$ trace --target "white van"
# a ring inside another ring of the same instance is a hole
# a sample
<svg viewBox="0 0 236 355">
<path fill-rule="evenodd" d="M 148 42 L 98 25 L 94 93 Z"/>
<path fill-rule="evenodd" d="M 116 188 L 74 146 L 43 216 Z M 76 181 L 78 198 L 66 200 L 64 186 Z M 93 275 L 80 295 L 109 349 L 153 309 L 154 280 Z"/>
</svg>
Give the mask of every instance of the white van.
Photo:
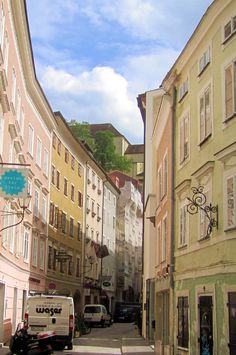
<svg viewBox="0 0 236 355">
<path fill-rule="evenodd" d="M 28 333 L 31 337 L 35 337 L 38 332 L 43 331 L 55 331 L 55 345 L 61 348 L 67 346 L 68 350 L 72 350 L 73 346 L 74 322 L 74 307 L 73 298 L 71 297 L 52 295 L 37 295 L 33 296 L 29 296 L 26 303 L 25 317 L 24 321 L 27 328 Z"/>
<path fill-rule="evenodd" d="M 84 320 L 92 325 L 100 325 L 103 327 L 106 325 L 110 326 L 112 323 L 111 315 L 107 312 L 107 310 L 105 306 L 100 304 L 89 304 L 84 306 Z"/>
</svg>

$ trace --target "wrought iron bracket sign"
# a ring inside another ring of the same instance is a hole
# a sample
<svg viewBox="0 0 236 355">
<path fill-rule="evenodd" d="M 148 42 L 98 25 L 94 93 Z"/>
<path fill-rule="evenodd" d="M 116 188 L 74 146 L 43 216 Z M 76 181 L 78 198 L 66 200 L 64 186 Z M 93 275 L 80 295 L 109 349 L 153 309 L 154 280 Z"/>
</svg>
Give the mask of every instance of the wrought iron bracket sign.
<svg viewBox="0 0 236 355">
<path fill-rule="evenodd" d="M 204 188 L 203 186 L 198 186 L 200 187 L 192 187 L 193 194 L 192 198 L 187 198 L 190 202 L 187 206 L 187 212 L 191 214 L 196 214 L 201 211 L 204 213 L 208 220 L 209 221 L 205 238 L 209 237 L 212 231 L 213 227 L 219 228 L 218 227 L 218 205 L 214 206 L 210 203 L 209 205 L 206 204 L 207 200 L 206 196 L 203 192 Z"/>
</svg>

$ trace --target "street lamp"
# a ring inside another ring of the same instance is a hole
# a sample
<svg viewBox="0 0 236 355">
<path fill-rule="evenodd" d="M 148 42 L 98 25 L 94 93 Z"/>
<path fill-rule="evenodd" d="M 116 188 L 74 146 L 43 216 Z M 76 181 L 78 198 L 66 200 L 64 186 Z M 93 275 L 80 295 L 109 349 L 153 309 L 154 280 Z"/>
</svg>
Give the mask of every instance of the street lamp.
<svg viewBox="0 0 236 355">
<path fill-rule="evenodd" d="M 31 201 L 31 196 L 29 195 L 27 195 L 27 197 L 17 199 L 18 206 L 20 207 L 21 211 L 18 211 L 18 210 L 14 212 L 12 211 L 0 211 L 3 213 L 0 215 L 5 216 L 15 215 L 20 216 L 20 220 L 16 223 L 9 225 L 6 226 L 0 229 L 0 233 L 7 229 L 14 227 L 20 224 L 24 219 L 25 214 L 25 210 L 29 207 L 30 199 Z"/>
</svg>

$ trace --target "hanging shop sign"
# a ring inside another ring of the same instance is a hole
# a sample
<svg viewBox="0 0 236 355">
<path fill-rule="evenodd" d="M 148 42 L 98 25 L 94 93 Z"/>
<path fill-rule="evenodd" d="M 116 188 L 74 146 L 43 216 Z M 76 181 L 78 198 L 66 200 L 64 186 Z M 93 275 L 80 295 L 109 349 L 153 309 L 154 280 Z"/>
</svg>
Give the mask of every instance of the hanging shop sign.
<svg viewBox="0 0 236 355">
<path fill-rule="evenodd" d="M 0 195 L 1 197 L 10 198 L 25 198 L 27 197 L 27 193 L 28 183 L 27 184 L 28 179 L 28 175 L 29 169 L 25 168 L 24 169 L 16 168 L 12 168 L 0 167 Z"/>
</svg>

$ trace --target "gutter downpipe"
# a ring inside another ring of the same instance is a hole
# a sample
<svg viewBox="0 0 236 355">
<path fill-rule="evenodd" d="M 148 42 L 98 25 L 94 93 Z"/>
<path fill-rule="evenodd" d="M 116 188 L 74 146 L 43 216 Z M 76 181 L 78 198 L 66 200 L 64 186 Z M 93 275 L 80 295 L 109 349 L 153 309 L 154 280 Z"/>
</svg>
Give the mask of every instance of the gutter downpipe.
<svg viewBox="0 0 236 355">
<path fill-rule="evenodd" d="M 171 137 L 171 157 L 172 161 L 171 176 L 171 246 L 170 255 L 171 253 L 170 278 L 170 287 L 172 295 L 172 302 L 171 302 L 173 307 L 172 311 L 172 315 L 174 315 L 174 264 L 174 249 L 175 251 L 174 239 L 175 235 L 174 230 L 174 225 L 175 197 L 174 191 L 175 181 L 175 120 L 176 114 L 175 116 L 176 110 L 176 88 L 174 84 L 172 86 L 172 95 L 173 101 L 172 99 L 171 116 L 171 132 L 172 136 Z M 172 337 L 171 336 L 172 350 L 172 354 L 174 354 L 174 338 L 173 333 L 174 329 L 172 327 L 171 331 Z"/>
</svg>

